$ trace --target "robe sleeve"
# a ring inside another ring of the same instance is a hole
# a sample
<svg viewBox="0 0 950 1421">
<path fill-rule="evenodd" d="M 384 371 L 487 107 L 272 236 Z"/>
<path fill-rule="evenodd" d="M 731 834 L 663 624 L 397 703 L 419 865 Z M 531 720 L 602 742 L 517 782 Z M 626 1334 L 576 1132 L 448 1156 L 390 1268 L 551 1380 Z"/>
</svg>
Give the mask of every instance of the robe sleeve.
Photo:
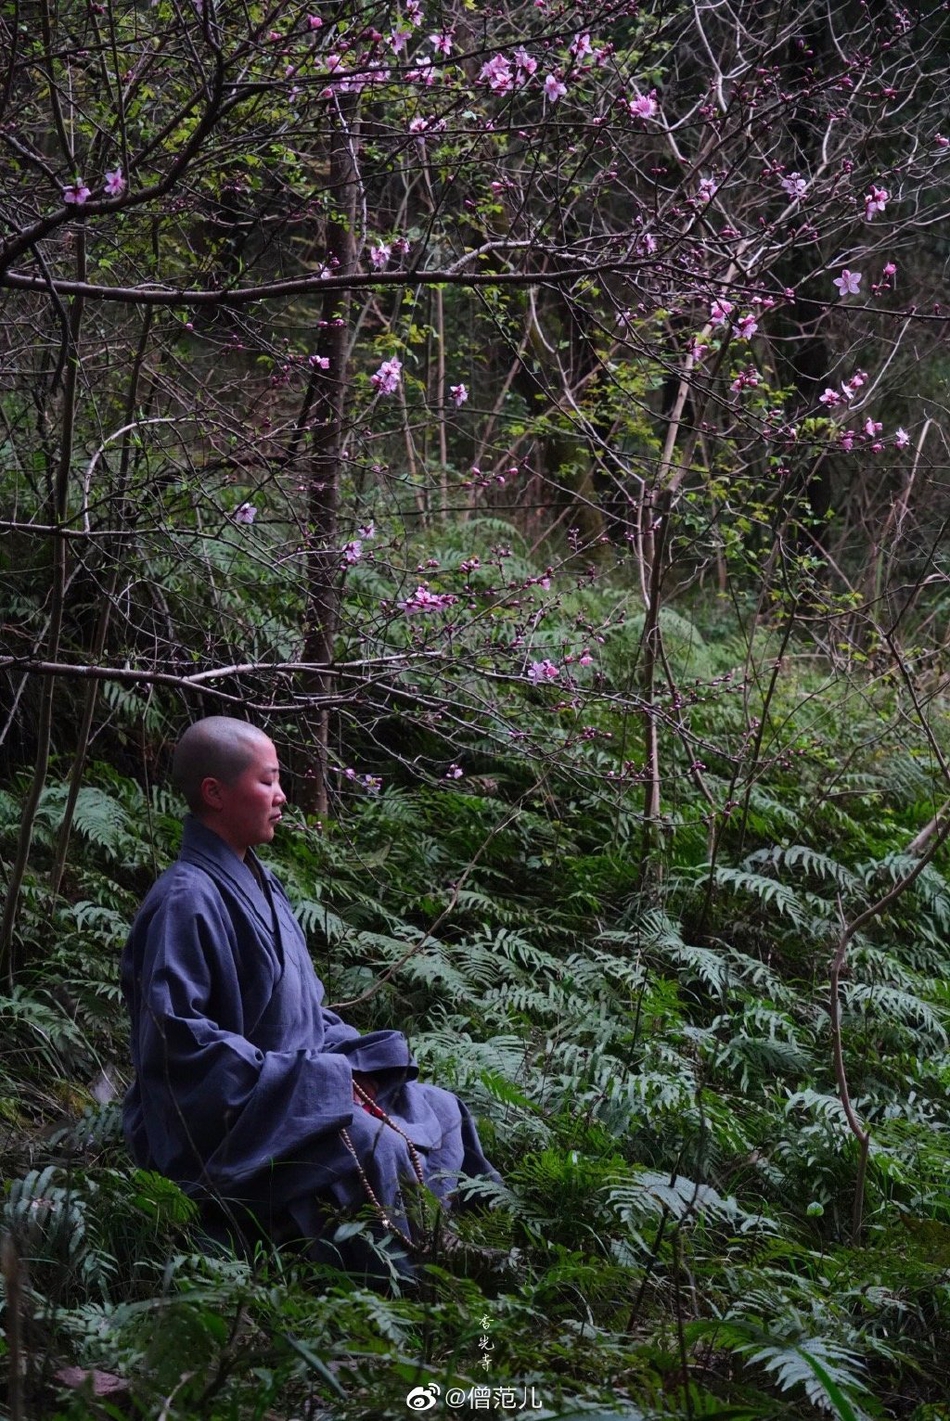
<svg viewBox="0 0 950 1421">
<path fill-rule="evenodd" d="M 133 1051 L 140 1095 L 132 1120 L 133 1150 L 162 1172 L 186 1184 L 199 1179 L 206 1187 L 226 1193 L 299 1152 L 319 1136 L 333 1134 L 352 1121 L 352 1066 L 346 1054 L 323 1051 L 321 1040 L 291 1050 L 262 1050 L 245 1036 L 245 1009 L 270 999 L 280 966 L 257 939 L 242 942 L 213 884 L 191 883 L 187 891 L 167 892 L 132 944 Z"/>
</svg>

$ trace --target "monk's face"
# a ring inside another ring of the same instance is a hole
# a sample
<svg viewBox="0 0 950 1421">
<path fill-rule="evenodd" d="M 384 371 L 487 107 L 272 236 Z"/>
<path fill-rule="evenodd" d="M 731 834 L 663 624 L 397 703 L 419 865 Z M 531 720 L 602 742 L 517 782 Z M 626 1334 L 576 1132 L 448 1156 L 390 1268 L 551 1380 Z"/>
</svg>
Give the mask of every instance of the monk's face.
<svg viewBox="0 0 950 1421">
<path fill-rule="evenodd" d="M 280 786 L 278 758 L 274 745 L 266 736 L 253 741 L 251 762 L 242 773 L 229 783 L 216 780 L 205 782 L 205 798 L 212 812 L 205 821 L 242 859 L 248 848 L 271 842 L 286 798 Z"/>
</svg>

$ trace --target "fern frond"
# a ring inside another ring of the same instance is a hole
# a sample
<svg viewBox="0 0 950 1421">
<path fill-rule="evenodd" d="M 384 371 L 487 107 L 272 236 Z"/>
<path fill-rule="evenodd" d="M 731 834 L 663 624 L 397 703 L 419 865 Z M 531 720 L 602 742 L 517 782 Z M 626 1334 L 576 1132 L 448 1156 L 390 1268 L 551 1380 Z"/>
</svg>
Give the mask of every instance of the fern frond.
<svg viewBox="0 0 950 1421">
<path fill-rule="evenodd" d="M 924 1032 L 942 1045 L 947 1045 L 947 1031 L 936 1009 L 919 997 L 904 989 L 880 983 L 851 982 L 843 984 L 842 991 L 845 1002 L 851 1011 L 861 1009 L 862 1016 L 880 1019 L 892 1023 L 896 1021 L 907 1027 Z"/>
<path fill-rule="evenodd" d="M 775 846 L 758 850 L 747 856 L 742 866 L 746 870 L 755 871 L 761 868 L 798 869 L 813 878 L 832 884 L 843 893 L 855 893 L 863 887 L 863 882 L 857 874 L 826 854 L 801 844 L 779 848 Z"/>
<path fill-rule="evenodd" d="M 783 883 L 764 875 L 726 866 L 717 866 L 712 873 L 713 881 L 720 887 L 727 888 L 738 894 L 742 894 L 775 911 L 789 921 L 797 928 L 805 930 L 809 925 L 809 916 L 795 891 Z"/>
<path fill-rule="evenodd" d="M 865 1413 L 860 1410 L 857 1398 L 869 1399 L 861 1373 L 865 1370 L 855 1352 L 826 1336 L 805 1334 L 797 1318 L 784 1337 L 758 1319 L 730 1317 L 716 1321 L 701 1321 L 687 1325 L 687 1333 L 690 1338 L 710 1339 L 715 1347 L 725 1347 L 774 1375 L 782 1392 L 801 1386 L 811 1404 L 843 1421 L 865 1421 Z"/>
</svg>

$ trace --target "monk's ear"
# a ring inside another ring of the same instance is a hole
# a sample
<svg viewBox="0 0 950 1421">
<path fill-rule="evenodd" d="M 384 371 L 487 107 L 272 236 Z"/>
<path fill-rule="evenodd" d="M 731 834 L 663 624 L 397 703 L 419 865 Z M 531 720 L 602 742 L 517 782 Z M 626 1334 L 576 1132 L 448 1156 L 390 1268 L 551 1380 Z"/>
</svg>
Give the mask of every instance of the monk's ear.
<svg viewBox="0 0 950 1421">
<path fill-rule="evenodd" d="M 217 777 L 207 776 L 200 781 L 199 792 L 201 807 L 202 811 L 219 809 L 221 805 L 221 782 Z"/>
</svg>

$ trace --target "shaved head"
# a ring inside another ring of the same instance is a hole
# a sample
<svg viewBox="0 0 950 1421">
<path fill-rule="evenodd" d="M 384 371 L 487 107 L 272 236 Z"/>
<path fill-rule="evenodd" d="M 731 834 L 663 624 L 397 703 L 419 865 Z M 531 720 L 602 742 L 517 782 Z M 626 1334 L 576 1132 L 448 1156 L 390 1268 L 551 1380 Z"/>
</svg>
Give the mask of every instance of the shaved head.
<svg viewBox="0 0 950 1421">
<path fill-rule="evenodd" d="M 227 716 L 211 716 L 193 723 L 182 735 L 174 752 L 171 778 L 174 786 L 183 796 L 192 812 L 199 815 L 206 809 L 202 794 L 202 783 L 211 776 L 227 786 L 233 784 L 250 765 L 257 750 L 271 742 L 264 732 L 246 722 Z"/>
</svg>

